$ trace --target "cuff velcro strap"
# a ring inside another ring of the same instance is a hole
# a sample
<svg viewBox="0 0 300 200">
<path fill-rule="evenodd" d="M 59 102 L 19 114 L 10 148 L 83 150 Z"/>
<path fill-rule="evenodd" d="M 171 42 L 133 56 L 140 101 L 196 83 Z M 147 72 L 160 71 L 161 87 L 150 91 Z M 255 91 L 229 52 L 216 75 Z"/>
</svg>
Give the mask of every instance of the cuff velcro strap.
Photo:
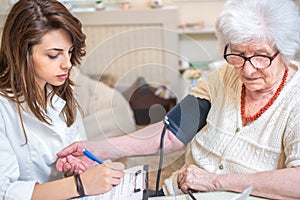
<svg viewBox="0 0 300 200">
<path fill-rule="evenodd" d="M 78 174 L 74 176 L 76 184 L 76 188 L 78 193 L 80 197 L 84 197 L 85 195 L 85 194 L 82 182 L 79 174 Z"/>
</svg>

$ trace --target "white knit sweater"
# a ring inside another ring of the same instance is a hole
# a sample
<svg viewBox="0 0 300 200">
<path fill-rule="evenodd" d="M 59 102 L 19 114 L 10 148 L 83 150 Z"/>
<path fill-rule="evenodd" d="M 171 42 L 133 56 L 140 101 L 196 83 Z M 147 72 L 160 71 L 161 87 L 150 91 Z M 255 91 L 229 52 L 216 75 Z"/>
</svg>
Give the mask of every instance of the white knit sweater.
<svg viewBox="0 0 300 200">
<path fill-rule="evenodd" d="M 242 125 L 240 106 L 241 92 L 242 84 L 232 67 L 226 66 L 220 68 L 208 76 L 207 80 L 199 80 L 198 85 L 191 90 L 191 94 L 201 98 L 207 98 L 211 103 L 211 108 L 207 118 L 207 125 L 196 135 L 187 148 L 186 157 L 186 164 L 194 164 L 207 171 L 219 174 L 236 173 L 249 173 L 272 170 L 300 165 L 300 95 L 298 91 L 300 87 L 300 73 L 297 65 L 291 65 L 296 71 L 293 77 L 288 81 L 278 97 L 265 113 L 264 113 L 256 120 L 247 126 Z M 180 192 L 177 188 L 177 177 L 175 172 L 172 177 L 166 180 L 164 188 L 166 194 L 173 195 Z"/>
</svg>

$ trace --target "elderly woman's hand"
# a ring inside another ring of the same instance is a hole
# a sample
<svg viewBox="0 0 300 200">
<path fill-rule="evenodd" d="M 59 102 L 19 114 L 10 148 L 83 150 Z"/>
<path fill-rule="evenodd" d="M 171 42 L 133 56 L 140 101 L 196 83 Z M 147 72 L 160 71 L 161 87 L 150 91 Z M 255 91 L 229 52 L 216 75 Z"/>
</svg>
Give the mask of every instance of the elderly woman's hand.
<svg viewBox="0 0 300 200">
<path fill-rule="evenodd" d="M 80 174 L 82 173 L 91 167 L 95 165 L 95 162 L 83 155 L 83 149 L 84 151 L 86 145 L 85 142 L 75 142 L 69 146 L 65 148 L 61 151 L 57 153 L 58 158 L 56 163 L 56 167 L 58 171 L 63 172 L 67 175 Z"/>
<path fill-rule="evenodd" d="M 217 185 L 219 184 L 217 180 L 218 175 L 213 173 L 207 172 L 204 170 L 194 165 L 189 165 L 189 166 L 179 171 L 177 179 L 178 187 L 180 189 L 185 193 L 188 193 L 188 190 L 197 191 L 205 191 L 203 192 L 213 191 L 217 190 Z"/>
</svg>

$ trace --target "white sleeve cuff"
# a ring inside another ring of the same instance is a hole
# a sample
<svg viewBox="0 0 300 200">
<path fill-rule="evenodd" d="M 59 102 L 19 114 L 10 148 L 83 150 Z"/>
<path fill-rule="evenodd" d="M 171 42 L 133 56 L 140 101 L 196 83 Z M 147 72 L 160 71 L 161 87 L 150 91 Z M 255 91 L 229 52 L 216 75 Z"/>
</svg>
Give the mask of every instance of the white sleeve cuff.
<svg viewBox="0 0 300 200">
<path fill-rule="evenodd" d="M 168 196 L 172 196 L 182 194 L 184 193 L 178 188 L 177 179 L 177 171 L 173 173 L 169 178 L 164 180 L 163 190 L 165 195 Z"/>
</svg>

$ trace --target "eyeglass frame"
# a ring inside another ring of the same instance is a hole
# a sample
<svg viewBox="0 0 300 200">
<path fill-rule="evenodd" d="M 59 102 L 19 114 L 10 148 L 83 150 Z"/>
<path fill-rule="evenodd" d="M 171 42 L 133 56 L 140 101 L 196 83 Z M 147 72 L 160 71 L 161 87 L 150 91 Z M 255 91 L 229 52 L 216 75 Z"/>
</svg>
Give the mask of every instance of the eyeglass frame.
<svg viewBox="0 0 300 200">
<path fill-rule="evenodd" d="M 227 44 L 224 49 L 224 51 L 223 56 L 227 63 L 228 63 L 228 62 L 226 58 L 229 56 L 236 56 L 240 57 L 244 59 L 244 63 L 241 66 L 237 67 L 233 66 L 236 68 L 244 67 L 245 64 L 247 60 L 248 61 L 249 61 L 252 66 L 257 69 L 264 69 L 269 67 L 270 65 L 271 67 L 272 62 L 277 56 L 280 53 L 278 49 L 273 56 L 261 55 L 255 55 L 248 57 L 242 55 L 236 54 L 231 54 L 233 53 L 227 54 L 226 53 L 229 45 Z M 270 60 L 270 64 L 268 66 L 260 68 L 256 67 L 251 61 L 251 57 L 252 58 L 255 57 L 264 57 L 269 59 Z"/>
</svg>

